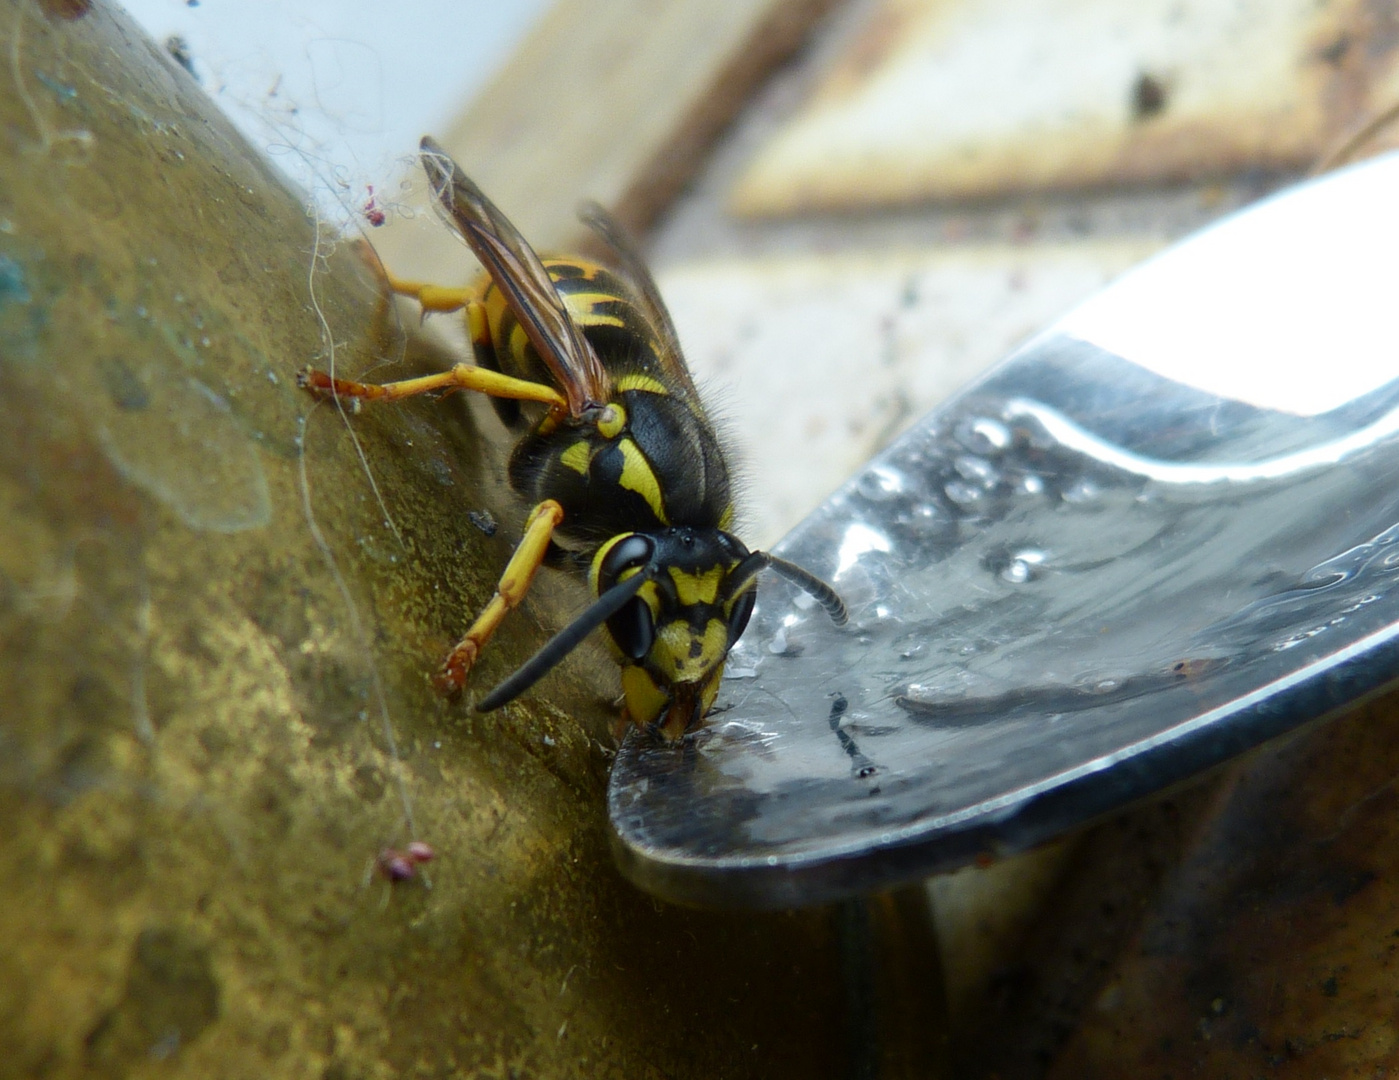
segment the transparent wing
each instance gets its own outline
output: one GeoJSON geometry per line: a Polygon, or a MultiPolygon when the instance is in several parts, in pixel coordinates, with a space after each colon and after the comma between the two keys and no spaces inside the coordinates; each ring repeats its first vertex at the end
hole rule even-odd
{"type": "Polygon", "coordinates": [[[485,268],[509,304],[512,312],[563,391],[573,415],[580,415],[589,405],[603,404],[610,398],[610,381],[604,368],[581,330],[575,325],[539,257],[518,230],[432,138],[424,137],[421,143],[421,157],[433,194],[485,268]]]}
{"type": "Polygon", "coordinates": [[[611,214],[596,202],[588,201],[579,206],[579,218],[603,240],[616,256],[619,269],[635,288],[648,320],[661,336],[659,360],[675,382],[697,400],[698,396],[692,377],[685,363],[674,325],[647,264],[638,251],[631,236],[611,214]]]}

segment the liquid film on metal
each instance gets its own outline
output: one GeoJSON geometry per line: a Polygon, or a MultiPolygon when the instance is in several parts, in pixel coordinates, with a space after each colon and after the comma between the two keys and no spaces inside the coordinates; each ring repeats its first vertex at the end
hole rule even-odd
{"type": "Polygon", "coordinates": [[[732,653],[715,714],[704,729],[673,746],[632,733],[618,755],[608,797],[619,862],[635,882],[672,900],[721,906],[782,907],[826,901],[1034,844],[1339,707],[1394,680],[1399,657],[1399,315],[1376,302],[1375,275],[1387,275],[1381,294],[1397,295],[1399,156],[1388,156],[1283,194],[1172,249],[1096,297],[904,435],[791,533],[777,552],[833,582],[852,610],[849,625],[837,629],[808,597],[769,575],[747,633],[732,653]],[[1151,331],[1156,310],[1181,356],[1177,367],[1151,331]],[[1251,274],[1288,282],[1285,312],[1251,274]],[[1308,278],[1324,302],[1305,309],[1308,278]],[[1305,358],[1289,345],[1312,342],[1305,358]]]}

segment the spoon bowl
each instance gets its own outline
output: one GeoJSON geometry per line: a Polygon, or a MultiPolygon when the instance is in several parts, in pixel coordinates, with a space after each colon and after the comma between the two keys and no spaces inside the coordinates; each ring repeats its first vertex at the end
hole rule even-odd
{"type": "Polygon", "coordinates": [[[1385,156],[1288,190],[1203,231],[1124,276],[913,427],[797,527],[775,550],[834,583],[852,610],[849,625],[837,629],[807,596],[769,577],[707,726],[672,746],[632,732],[611,773],[609,806],[619,864],[635,883],[670,900],[707,906],[769,908],[824,903],[1037,844],[1383,688],[1399,676],[1399,274],[1399,155],[1385,156]]]}

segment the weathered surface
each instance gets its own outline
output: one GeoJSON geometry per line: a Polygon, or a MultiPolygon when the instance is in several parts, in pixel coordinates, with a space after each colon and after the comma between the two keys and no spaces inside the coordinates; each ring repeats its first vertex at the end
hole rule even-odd
{"type": "Polygon", "coordinates": [[[1148,0],[1132,4],[1101,0],[877,0],[822,79],[811,100],[760,149],[732,192],[731,205],[740,213],[759,216],[854,210],[934,199],[985,199],[1026,192],[1186,182],[1252,172],[1286,173],[1305,168],[1369,119],[1394,105],[1399,78],[1399,19],[1393,5],[1369,0],[1235,0],[1148,0]]]}
{"type": "MultiPolygon", "coordinates": [[[[433,363],[392,333],[376,334],[374,283],[348,243],[315,228],[297,199],[239,140],[189,78],[111,10],[4,0],[0,15],[0,589],[0,870],[10,889],[0,919],[0,1076],[156,1075],[349,1078],[412,1075],[688,1077],[840,1074],[843,1063],[837,960],[826,915],[726,918],[662,907],[622,883],[607,858],[602,747],[616,677],[599,650],[581,651],[526,704],[482,720],[434,695],[428,674],[490,590],[518,525],[489,411],[424,401],[343,419],[294,388],[294,372],[310,363],[386,375],[433,363]],[[416,838],[436,847],[429,878],[391,886],[368,872],[379,849],[416,838]],[[491,539],[467,521],[467,511],[491,510],[502,525],[491,539]],[[358,433],[382,506],[347,431],[358,433]]],[[[580,599],[575,587],[552,572],[481,662],[489,685],[518,663],[580,599]]]]}
{"type": "Polygon", "coordinates": [[[1376,1077],[1392,1075],[1399,1064],[1399,1040],[1394,1009],[1396,957],[1399,952],[1399,819],[1395,777],[1399,770],[1399,716],[1392,695],[1321,728],[1260,751],[1229,773],[1213,808],[1146,912],[1133,941],[1108,971],[1068,1046],[1048,1074],[1053,1077],[1376,1077]]]}

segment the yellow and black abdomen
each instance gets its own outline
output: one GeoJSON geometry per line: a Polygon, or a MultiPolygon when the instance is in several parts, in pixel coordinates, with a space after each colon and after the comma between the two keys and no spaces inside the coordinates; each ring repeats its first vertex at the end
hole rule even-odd
{"type": "MultiPolygon", "coordinates": [[[[606,369],[615,374],[620,370],[647,370],[660,367],[657,358],[661,346],[656,334],[640,311],[630,287],[609,268],[579,257],[561,257],[542,260],[572,320],[583,332],[606,369]]],[[[478,363],[507,375],[556,386],[548,367],[538,355],[495,282],[487,277],[480,296],[485,325],[471,325],[470,330],[478,363]]],[[[501,398],[491,398],[498,415],[507,426],[517,427],[525,422],[519,402],[501,398]]]]}

